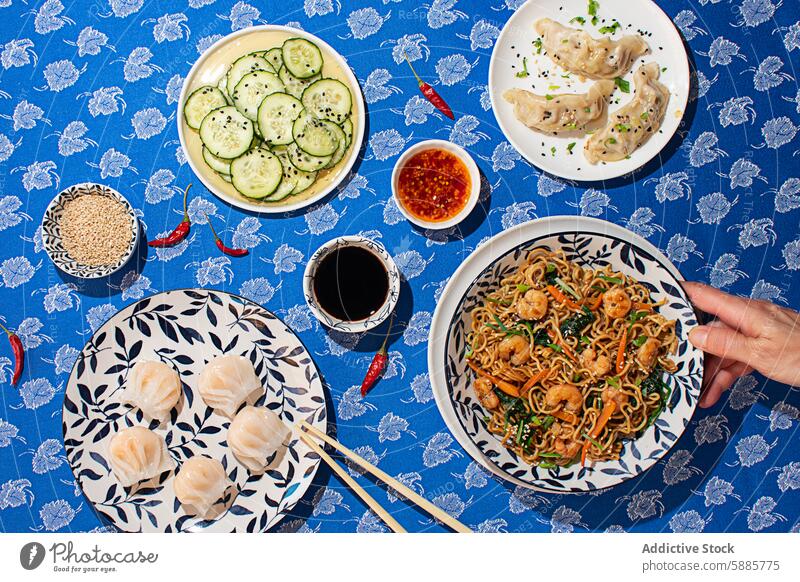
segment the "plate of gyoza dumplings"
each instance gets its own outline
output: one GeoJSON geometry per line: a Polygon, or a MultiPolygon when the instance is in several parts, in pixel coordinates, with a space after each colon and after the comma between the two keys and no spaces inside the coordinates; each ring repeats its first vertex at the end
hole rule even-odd
{"type": "Polygon", "coordinates": [[[77,482],[98,515],[123,532],[177,532],[186,531],[249,532],[270,530],[303,496],[315,475],[320,458],[300,440],[293,426],[303,420],[325,432],[328,416],[322,382],[313,360],[296,335],[272,313],[249,300],[219,291],[189,289],[164,292],[144,299],[121,310],[95,332],[78,357],[65,390],[62,423],[65,451],[77,482]]]}
{"type": "Polygon", "coordinates": [[[506,138],[529,162],[552,175],[568,179],[586,181],[607,180],[635,171],[659,154],[677,131],[688,103],[690,84],[689,64],[681,36],[668,16],[652,0],[528,0],[509,19],[498,38],[493,51],[489,71],[489,92],[494,113],[506,138]]]}

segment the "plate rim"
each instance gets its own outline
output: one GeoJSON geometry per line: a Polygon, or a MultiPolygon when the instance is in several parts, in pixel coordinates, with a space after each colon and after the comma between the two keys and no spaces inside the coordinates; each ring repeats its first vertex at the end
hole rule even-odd
{"type": "MultiPolygon", "coordinates": [[[[172,293],[189,291],[198,292],[211,292],[230,296],[243,302],[247,302],[261,308],[282,324],[297,340],[309,356],[311,363],[316,371],[322,388],[323,405],[325,409],[325,417],[323,430],[327,434],[330,423],[330,408],[328,404],[329,396],[325,391],[326,384],[315,361],[307,347],[298,334],[275,313],[259,303],[241,295],[227,291],[214,288],[183,287],[161,291],[141,298],[120,308],[104,320],[92,333],[79,351],[79,355],[101,330],[123,311],[136,305],[143,301],[172,293]]],[[[295,502],[276,515],[266,531],[272,530],[283,521],[304,497],[314,480],[320,467],[321,459],[317,459],[311,472],[305,480],[306,484],[298,486],[300,492],[295,502]]],[[[95,505],[85,492],[76,473],[73,465],[65,453],[70,470],[81,492],[83,498],[102,525],[111,525],[118,531],[129,533],[119,529],[115,523],[111,522],[95,509],[95,505]]],[[[65,443],[66,437],[64,416],[65,412],[65,401],[69,384],[76,370],[80,357],[73,364],[64,385],[61,406],[61,444],[66,448],[65,443]]],[[[186,533],[191,533],[188,529],[186,533]]]]}
{"type": "MultiPolygon", "coordinates": [[[[669,454],[685,432],[697,409],[697,400],[693,405],[690,413],[673,444],[658,457],[643,471],[608,486],[582,490],[557,490],[535,485],[514,476],[487,461],[484,454],[469,437],[460,422],[452,417],[451,402],[446,376],[446,340],[454,310],[463,297],[451,298],[447,297],[457,291],[459,280],[472,265],[480,263],[481,267],[475,267],[475,277],[469,277],[465,292],[493,261],[520,245],[543,236],[550,236],[561,230],[577,230],[584,233],[614,236],[640,247],[652,254],[673,277],[688,298],[682,284],[686,280],[672,262],[656,246],[639,235],[614,223],[596,218],[577,215],[557,215],[537,219],[520,224],[496,234],[476,248],[459,266],[451,276],[436,307],[431,323],[427,354],[427,361],[433,395],[440,415],[449,431],[469,456],[494,475],[512,484],[543,493],[564,494],[594,493],[607,490],[627,482],[647,472],[659,461],[669,454]],[[502,244],[502,251],[491,252],[492,244],[502,244]],[[489,253],[489,263],[480,260],[485,253],[489,253]],[[452,310],[446,307],[452,302],[452,310]],[[562,229],[557,224],[564,224],[562,229]]],[[[699,349],[701,364],[701,384],[703,372],[704,353],[699,349]]],[[[693,312],[697,314],[696,308],[689,302],[693,312]]]]}
{"type": "Polygon", "coordinates": [[[322,200],[332,192],[348,177],[360,154],[366,127],[366,112],[361,86],[346,58],[329,44],[314,34],[301,29],[284,25],[265,24],[249,27],[233,32],[219,39],[211,45],[197,58],[184,79],[178,102],[176,120],[180,145],[190,169],[208,191],[224,202],[240,209],[263,214],[285,214],[305,208],[322,200]],[[190,155],[187,147],[183,113],[190,81],[197,73],[211,54],[221,46],[243,36],[271,31],[280,31],[289,33],[313,42],[329,53],[338,63],[346,77],[358,106],[357,118],[359,127],[352,141],[352,150],[344,166],[339,170],[340,174],[327,186],[313,196],[292,204],[279,205],[259,204],[229,195],[205,179],[190,155]]]}
{"type": "MultiPolygon", "coordinates": [[[[682,51],[681,68],[681,78],[686,79],[688,89],[679,105],[680,117],[672,132],[665,141],[664,145],[634,168],[629,170],[615,170],[599,178],[584,178],[579,173],[567,172],[557,172],[540,166],[539,161],[535,155],[529,154],[512,139],[498,111],[498,104],[493,89],[493,83],[496,69],[499,65],[497,56],[503,36],[516,17],[530,4],[538,3],[542,0],[527,0],[513,12],[503,26],[492,50],[487,77],[487,88],[490,99],[492,112],[503,136],[520,155],[540,172],[568,180],[585,183],[589,183],[610,180],[635,173],[661,154],[677,133],[685,116],[691,90],[691,73],[688,54],[681,35],[671,18],[654,0],[644,0],[656,9],[657,13],[669,35],[673,36],[682,51]]],[[[614,168],[615,164],[605,164],[605,168],[614,168]]]]}

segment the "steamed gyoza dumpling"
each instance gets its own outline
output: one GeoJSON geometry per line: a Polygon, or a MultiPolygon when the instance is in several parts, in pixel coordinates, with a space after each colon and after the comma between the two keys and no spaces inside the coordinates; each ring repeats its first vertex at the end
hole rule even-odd
{"type": "Polygon", "coordinates": [[[252,472],[259,472],[264,470],[277,456],[285,447],[291,431],[273,411],[263,407],[245,406],[236,416],[230,425],[227,437],[227,441],[237,459],[243,463],[252,472]]]}
{"type": "Polygon", "coordinates": [[[213,505],[217,502],[232,483],[219,460],[199,455],[195,455],[184,462],[173,482],[173,486],[176,497],[183,504],[189,506],[189,510],[201,516],[206,515],[213,505]]]}
{"type": "Polygon", "coordinates": [[[594,134],[586,141],[584,148],[585,157],[591,163],[618,161],[626,158],[658,131],[662,123],[670,96],[668,88],[658,81],[660,70],[658,63],[649,63],[638,68],[634,74],[635,96],[631,101],[610,115],[607,126],[594,134]]]}
{"type": "Polygon", "coordinates": [[[119,482],[125,487],[156,476],[174,467],[174,460],[169,456],[164,439],[149,429],[141,426],[135,426],[121,430],[112,437],[108,449],[108,462],[113,473],[119,482]]]}
{"type": "Polygon", "coordinates": [[[148,361],[140,361],[133,366],[122,394],[122,400],[140,408],[146,416],[162,421],[168,417],[171,409],[177,405],[181,394],[181,383],[179,375],[173,368],[162,362],[148,361]]]}
{"type": "Polygon", "coordinates": [[[612,79],[623,76],[629,71],[635,60],[649,51],[647,43],[638,35],[625,35],[617,41],[607,37],[596,39],[584,31],[570,28],[548,18],[543,18],[534,22],[534,28],[542,38],[542,45],[549,57],[564,69],[594,79],[612,79]]]}
{"type": "Polygon", "coordinates": [[[255,391],[261,389],[261,383],[256,375],[252,363],[246,358],[236,355],[226,355],[215,358],[207,364],[201,373],[198,382],[198,390],[205,403],[229,417],[233,416],[242,403],[255,391]]]}
{"type": "Polygon", "coordinates": [[[615,88],[615,82],[607,80],[602,80],[594,83],[587,93],[575,94],[538,95],[523,89],[508,89],[503,95],[504,99],[514,105],[514,112],[517,119],[534,130],[555,134],[583,129],[589,124],[601,118],[605,113],[607,100],[615,88]]]}

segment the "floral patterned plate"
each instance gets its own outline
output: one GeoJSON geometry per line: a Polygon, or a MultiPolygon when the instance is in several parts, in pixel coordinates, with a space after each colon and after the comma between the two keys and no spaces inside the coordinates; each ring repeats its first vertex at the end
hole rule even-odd
{"type": "Polygon", "coordinates": [[[327,413],[322,383],[315,364],[297,336],[273,314],[251,301],[223,292],[197,289],[169,291],[146,298],[121,310],[99,328],[80,354],[69,378],[64,397],[62,425],[66,455],[79,485],[98,513],[120,530],[155,532],[192,531],[236,532],[263,531],[275,525],[302,497],[318,469],[319,458],[294,435],[280,464],[261,475],[250,475],[226,447],[226,435],[230,420],[207,407],[197,392],[197,378],[206,362],[219,354],[234,353],[251,359],[265,390],[254,404],[271,408],[290,426],[303,419],[321,430],[326,431],[327,413]],[[106,459],[108,443],[117,430],[134,425],[146,425],[165,438],[169,452],[178,465],[197,453],[221,460],[234,486],[211,520],[186,514],[175,497],[172,486],[173,471],[125,489],[110,472],[106,459]],[[139,410],[119,402],[118,395],[134,362],[142,360],[159,360],[173,366],[180,374],[184,391],[168,422],[147,424],[139,410]]]}
{"type": "Polygon", "coordinates": [[[481,245],[455,272],[444,291],[433,318],[428,353],[428,362],[433,390],[437,405],[448,427],[462,446],[474,459],[499,477],[521,486],[548,492],[577,492],[594,491],[615,485],[641,474],[663,457],[677,441],[692,417],[702,384],[703,354],[688,342],[688,330],[697,323],[694,311],[680,284],[683,279],[680,273],[658,249],[641,237],[614,224],[593,218],[561,216],[535,220],[500,233],[481,245]],[[649,288],[655,300],[667,299],[660,311],[666,318],[675,320],[679,344],[675,356],[677,371],[664,378],[673,390],[669,405],[648,431],[639,439],[625,442],[620,460],[602,462],[583,468],[579,466],[539,469],[526,463],[513,452],[502,446],[498,437],[489,432],[484,421],[485,410],[475,397],[471,385],[472,376],[465,361],[466,335],[470,326],[470,312],[498,283],[504,274],[516,268],[525,258],[526,252],[538,246],[564,250],[569,259],[584,267],[600,267],[610,264],[612,268],[635,278],[649,288]]]}

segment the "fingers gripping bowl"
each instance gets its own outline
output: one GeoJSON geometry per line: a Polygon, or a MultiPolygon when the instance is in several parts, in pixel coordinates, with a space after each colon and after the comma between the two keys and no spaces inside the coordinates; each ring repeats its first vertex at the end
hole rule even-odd
{"type": "Polygon", "coordinates": [[[223,38],[206,50],[187,75],[179,101],[178,129],[181,145],[192,170],[215,195],[239,208],[266,213],[283,213],[311,205],[326,196],[346,177],[360,150],[365,126],[363,100],[357,80],[344,59],[322,40],[304,31],[284,26],[264,25],[241,30],[223,38]]]}
{"type": "MultiPolygon", "coordinates": [[[[432,323],[428,357],[433,389],[439,410],[458,441],[473,458],[495,474],[518,485],[550,492],[574,492],[595,490],[618,484],[645,471],[672,447],[693,415],[702,379],[702,354],[687,341],[688,330],[697,323],[694,312],[680,284],[682,276],[653,245],[620,227],[603,221],[578,217],[557,217],[534,221],[501,233],[478,248],[454,274],[443,294],[432,323]],[[580,458],[582,447],[570,451],[571,438],[557,445],[549,432],[539,441],[539,435],[530,439],[541,459],[520,449],[530,436],[523,432],[517,444],[516,425],[510,440],[503,423],[521,416],[503,404],[503,413],[496,417],[474,385],[476,365],[495,377],[503,371],[494,367],[480,341],[474,345],[476,316],[497,329],[508,328],[514,338],[513,330],[502,317],[499,324],[492,316],[507,308],[486,298],[505,303],[503,287],[512,295],[521,291],[506,284],[523,270],[534,248],[547,257],[561,256],[579,268],[630,283],[630,294],[648,295],[664,325],[651,327],[643,318],[631,327],[614,318],[607,336],[615,339],[604,348],[601,330],[586,326],[581,333],[596,344],[593,366],[605,354],[611,368],[600,377],[589,377],[588,365],[574,365],[585,378],[569,378],[562,383],[577,384],[578,395],[554,394],[548,403],[543,389],[541,406],[549,412],[557,409],[578,417],[575,426],[584,427],[579,442],[597,440],[588,438],[603,407],[603,393],[612,399],[610,382],[628,376],[615,371],[619,332],[624,329],[636,340],[646,327],[660,341],[657,356],[671,372],[660,377],[664,384],[663,396],[644,398],[635,415],[626,409],[638,429],[618,440],[611,439],[611,431],[602,433],[609,441],[595,452],[590,449],[586,466],[571,460],[580,458]],[[656,400],[663,401],[664,407],[659,410],[656,400]],[[586,404],[595,411],[582,411],[586,404]]],[[[622,369],[634,369],[640,347],[628,342],[622,369]]],[[[542,360],[546,368],[554,367],[567,354],[556,349],[542,360]]],[[[534,312],[541,307],[531,296],[525,318],[542,316],[534,312]]],[[[618,429],[626,422],[618,413],[609,426],[618,429]]],[[[556,419],[552,420],[569,426],[572,419],[556,419]]],[[[602,286],[619,287],[615,282],[603,281],[602,286]]],[[[555,386],[556,373],[549,381],[548,388],[555,386]]],[[[629,387],[623,383],[619,386],[626,394],[629,387]]],[[[533,413],[543,422],[547,415],[533,413]]],[[[600,316],[593,325],[604,325],[600,316]]],[[[632,391],[639,388],[632,377],[632,391]]],[[[531,366],[529,360],[518,367],[531,366]]],[[[572,354],[572,342],[567,347],[572,354]]]]}

